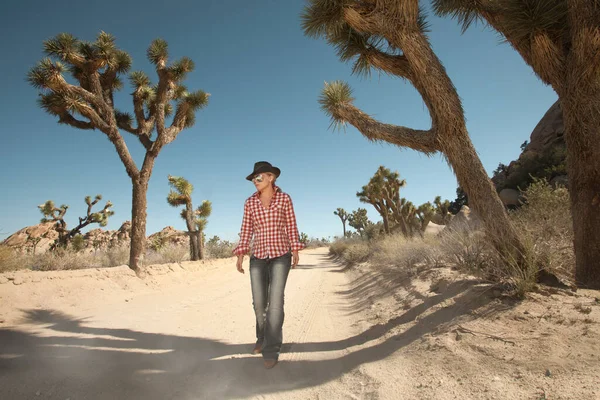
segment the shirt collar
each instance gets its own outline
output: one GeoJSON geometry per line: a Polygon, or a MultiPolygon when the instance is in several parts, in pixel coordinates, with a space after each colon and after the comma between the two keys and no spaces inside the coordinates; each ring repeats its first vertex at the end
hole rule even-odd
{"type": "MultiPolygon", "coordinates": [[[[274,185],[274,191],[273,198],[274,198],[278,196],[278,194],[282,192],[280,188],[276,185],[274,185]]],[[[256,191],[251,197],[258,199],[259,195],[259,191],[256,191]]]]}

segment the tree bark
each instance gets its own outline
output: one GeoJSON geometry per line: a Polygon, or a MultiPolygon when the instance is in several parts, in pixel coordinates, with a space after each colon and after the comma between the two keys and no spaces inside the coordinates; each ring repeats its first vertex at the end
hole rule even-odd
{"type": "Polygon", "coordinates": [[[190,259],[193,261],[197,261],[201,259],[200,243],[198,238],[201,232],[197,231],[189,231],[188,234],[189,234],[190,242],[190,259]]]}
{"type": "Polygon", "coordinates": [[[147,198],[148,180],[141,178],[136,179],[132,179],[133,188],[132,195],[132,215],[131,238],[130,259],[129,264],[130,268],[138,273],[143,265],[146,243],[146,230],[147,208],[147,198]]]}
{"type": "Polygon", "coordinates": [[[205,256],[204,246],[203,233],[202,231],[198,231],[197,241],[198,255],[198,260],[204,260],[205,256]]]}
{"type": "Polygon", "coordinates": [[[522,240],[509,218],[505,208],[498,195],[480,160],[468,134],[461,101],[456,90],[439,59],[433,51],[426,39],[421,33],[401,33],[397,39],[399,47],[402,48],[415,74],[411,81],[422,96],[429,110],[440,151],[445,155],[457,178],[459,184],[467,194],[474,210],[483,222],[484,228],[495,248],[504,257],[509,257],[518,262],[524,257],[525,249],[522,240]]]}
{"type": "Polygon", "coordinates": [[[600,290],[600,136],[600,88],[596,88],[594,93],[590,93],[582,88],[566,85],[575,89],[561,96],[561,104],[565,126],[565,137],[567,148],[567,167],[574,234],[574,247],[576,258],[576,282],[579,286],[600,290]]]}

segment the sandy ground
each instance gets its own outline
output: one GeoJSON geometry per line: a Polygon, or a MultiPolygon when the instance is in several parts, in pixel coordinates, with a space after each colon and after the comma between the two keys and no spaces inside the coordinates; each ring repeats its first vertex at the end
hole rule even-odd
{"type": "Polygon", "coordinates": [[[236,273],[233,259],[202,263],[171,264],[149,268],[147,277],[139,279],[125,267],[102,270],[0,274],[0,399],[482,399],[600,399],[600,292],[548,290],[531,295],[529,300],[518,303],[491,287],[446,268],[404,271],[358,266],[346,271],[327,256],[327,249],[303,250],[299,267],[290,274],[286,294],[285,343],[280,362],[273,370],[264,370],[260,356],[249,355],[254,343],[254,318],[251,303],[249,275],[236,273]]]}

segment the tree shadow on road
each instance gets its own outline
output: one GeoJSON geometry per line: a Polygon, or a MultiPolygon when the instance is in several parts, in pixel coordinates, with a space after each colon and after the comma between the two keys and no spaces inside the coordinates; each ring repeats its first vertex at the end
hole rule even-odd
{"type": "MultiPolygon", "coordinates": [[[[312,388],[337,379],[366,363],[382,360],[426,335],[433,333],[459,316],[468,315],[489,305],[492,300],[476,282],[465,280],[450,285],[443,293],[433,296],[385,323],[374,325],[362,332],[342,340],[289,344],[286,348],[297,353],[325,352],[340,351],[335,358],[324,360],[296,360],[288,363],[284,354],[281,364],[272,370],[264,370],[260,357],[247,354],[253,344],[232,344],[212,339],[153,333],[134,330],[96,327],[91,320],[73,318],[68,315],[52,310],[24,310],[25,322],[38,328],[25,331],[16,329],[0,329],[0,389],[4,398],[37,398],[36,393],[65,398],[113,399],[117,398],[148,399],[248,398],[261,394],[279,393],[304,388],[312,388]],[[450,298],[454,299],[453,305],[447,307],[431,308],[450,298]]],[[[349,307],[365,307],[360,301],[362,295],[373,289],[367,279],[348,292],[338,292],[339,297],[347,302],[349,307]]]]}

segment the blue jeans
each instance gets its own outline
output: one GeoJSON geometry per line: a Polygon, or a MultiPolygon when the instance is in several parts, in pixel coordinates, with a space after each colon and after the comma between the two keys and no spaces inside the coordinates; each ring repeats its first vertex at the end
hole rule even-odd
{"type": "Polygon", "coordinates": [[[291,252],[282,256],[270,259],[259,259],[253,256],[250,259],[250,273],[253,303],[256,319],[256,331],[257,343],[262,345],[263,358],[277,360],[279,355],[283,339],[282,330],[284,319],[284,291],[287,279],[291,266],[291,252]]]}

